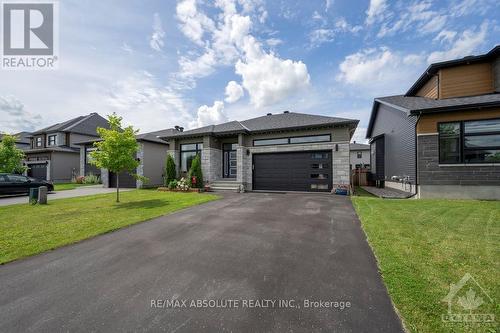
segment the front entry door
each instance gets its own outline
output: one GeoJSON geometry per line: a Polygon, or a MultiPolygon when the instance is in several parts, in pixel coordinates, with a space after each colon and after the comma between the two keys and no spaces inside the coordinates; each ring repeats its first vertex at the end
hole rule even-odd
{"type": "Polygon", "coordinates": [[[236,150],[237,148],[237,144],[223,144],[223,177],[226,178],[236,178],[237,174],[237,160],[236,156],[237,156],[236,150]]]}

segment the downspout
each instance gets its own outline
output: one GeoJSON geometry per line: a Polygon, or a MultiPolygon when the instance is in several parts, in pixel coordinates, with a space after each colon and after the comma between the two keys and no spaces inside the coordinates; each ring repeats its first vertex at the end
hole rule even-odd
{"type": "Polygon", "coordinates": [[[419,191],[418,190],[418,145],[417,126],[419,121],[421,117],[422,112],[419,112],[415,125],[415,194],[414,194],[410,197],[413,197],[417,195],[419,191]]]}

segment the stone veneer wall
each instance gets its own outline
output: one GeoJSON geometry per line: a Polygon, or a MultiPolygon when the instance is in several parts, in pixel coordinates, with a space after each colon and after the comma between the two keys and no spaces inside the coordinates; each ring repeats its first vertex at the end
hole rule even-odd
{"type": "Polygon", "coordinates": [[[85,176],[85,155],[86,147],[83,145],[81,145],[80,148],[80,170],[79,175],[81,176],[85,176]]]}
{"type": "MultiPolygon", "coordinates": [[[[136,171],[138,176],[144,176],[144,143],[139,143],[139,148],[136,155],[139,160],[140,163],[139,164],[136,171]]],[[[137,185],[135,186],[138,188],[143,188],[144,185],[142,180],[137,179],[136,182],[137,185]]]]}
{"type": "Polygon", "coordinates": [[[203,147],[201,158],[202,162],[202,170],[203,174],[204,182],[212,182],[218,179],[222,178],[222,154],[221,150],[213,148],[207,148],[203,147]]]}
{"type": "Polygon", "coordinates": [[[438,135],[419,135],[417,139],[418,175],[418,185],[471,185],[494,186],[500,186],[500,164],[479,164],[439,165],[438,135]]]}
{"type": "Polygon", "coordinates": [[[242,173],[243,184],[248,190],[252,190],[252,158],[253,154],[262,153],[285,152],[321,151],[332,151],[332,184],[349,184],[350,180],[349,161],[349,142],[344,142],[338,143],[330,142],[328,143],[302,144],[253,147],[243,147],[241,155],[243,168],[242,173]],[[246,148],[251,152],[248,156],[246,153],[246,148]],[[338,151],[334,151],[337,144],[338,146],[338,151]]]}

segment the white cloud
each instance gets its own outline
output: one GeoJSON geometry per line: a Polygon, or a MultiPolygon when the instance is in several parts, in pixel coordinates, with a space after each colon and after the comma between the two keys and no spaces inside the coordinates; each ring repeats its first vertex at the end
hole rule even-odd
{"type": "Polygon", "coordinates": [[[199,107],[197,114],[197,119],[190,123],[190,128],[193,128],[222,123],[227,121],[227,117],[224,113],[224,103],[221,101],[214,101],[213,106],[209,106],[205,105],[199,107]]]}
{"type": "Polygon", "coordinates": [[[449,43],[453,42],[454,39],[457,34],[457,31],[443,30],[439,32],[439,34],[432,40],[434,41],[438,41],[441,43],[449,43]]]}
{"type": "Polygon", "coordinates": [[[200,56],[193,59],[183,56],[178,59],[180,69],[179,72],[179,77],[191,80],[207,76],[214,72],[214,68],[217,63],[215,52],[211,49],[207,48],[205,52],[200,56]]]}
{"type": "Polygon", "coordinates": [[[483,15],[487,13],[492,7],[498,6],[498,2],[495,0],[456,0],[451,3],[450,7],[450,11],[451,15],[455,17],[459,17],[469,15],[476,15],[478,14],[483,15]]]}
{"type": "Polygon", "coordinates": [[[188,112],[188,107],[182,97],[170,88],[162,86],[152,74],[144,71],[136,73],[118,81],[105,94],[101,104],[99,112],[105,112],[109,113],[114,112],[122,116],[127,124],[131,124],[142,132],[159,129],[167,128],[182,123],[186,123],[192,119],[188,112]]]}
{"type": "Polygon", "coordinates": [[[447,20],[447,16],[445,15],[440,15],[433,17],[431,20],[424,24],[420,30],[421,32],[425,33],[429,33],[436,32],[442,29],[445,25],[447,20]]]}
{"type": "Polygon", "coordinates": [[[485,20],[478,29],[467,29],[456,39],[448,50],[432,52],[428,57],[428,62],[431,63],[459,58],[470,55],[480,46],[485,42],[488,28],[489,24],[485,20]]]}
{"type": "Polygon", "coordinates": [[[180,28],[184,35],[192,41],[197,44],[203,46],[204,44],[202,38],[206,31],[212,31],[215,27],[214,22],[209,18],[205,15],[197,10],[197,0],[183,0],[178,3],[176,9],[177,17],[181,23],[180,28]]]}
{"type": "Polygon", "coordinates": [[[244,60],[238,60],[235,66],[237,74],[241,75],[243,87],[248,91],[251,101],[255,106],[260,107],[279,102],[294,93],[297,93],[310,85],[310,77],[307,70],[307,66],[302,61],[295,61],[288,59],[282,59],[271,53],[267,53],[262,50],[261,46],[253,37],[249,36],[246,40],[244,48],[245,52],[245,56],[244,60]]]}
{"type": "Polygon", "coordinates": [[[334,1],[332,0],[325,0],[325,12],[329,12],[328,11],[331,7],[332,6],[334,1]]]}
{"type": "Polygon", "coordinates": [[[366,18],[366,24],[370,25],[383,18],[384,14],[384,13],[387,8],[386,0],[370,0],[369,8],[366,12],[367,17],[366,18]]]}
{"type": "Polygon", "coordinates": [[[353,26],[347,22],[345,18],[342,17],[338,19],[335,24],[336,31],[356,33],[363,29],[363,27],[359,25],[353,26]]]}
{"type": "Polygon", "coordinates": [[[382,47],[378,49],[366,49],[347,56],[339,66],[339,72],[335,80],[375,94],[382,94],[401,93],[401,87],[405,87],[411,83],[418,74],[421,60],[421,56],[408,54],[404,55],[393,51],[388,48],[382,47]]]}
{"type": "Polygon", "coordinates": [[[244,95],[244,91],[241,85],[234,81],[229,81],[225,89],[225,94],[226,96],[225,101],[228,103],[233,103],[237,101],[244,95]]]}
{"type": "Polygon", "coordinates": [[[283,43],[284,42],[280,39],[276,38],[270,38],[266,40],[266,44],[272,47],[278,46],[279,45],[283,43]]]}
{"type": "Polygon", "coordinates": [[[132,48],[128,43],[124,42],[123,41],[121,48],[121,50],[125,51],[127,53],[132,54],[134,52],[132,48]]]}
{"type": "Polygon", "coordinates": [[[13,96],[0,96],[0,132],[12,133],[17,132],[22,130],[27,131],[34,131],[40,124],[42,119],[39,114],[33,114],[27,111],[23,103],[13,96]]]}
{"type": "Polygon", "coordinates": [[[309,35],[309,40],[312,46],[315,47],[320,45],[324,43],[330,42],[334,40],[335,33],[333,29],[326,29],[320,28],[322,29],[316,29],[312,31],[309,35]]]}
{"type": "Polygon", "coordinates": [[[163,29],[161,19],[158,13],[155,13],[154,16],[153,28],[153,32],[150,39],[150,47],[154,50],[160,52],[164,46],[164,42],[165,32],[163,29]]]}

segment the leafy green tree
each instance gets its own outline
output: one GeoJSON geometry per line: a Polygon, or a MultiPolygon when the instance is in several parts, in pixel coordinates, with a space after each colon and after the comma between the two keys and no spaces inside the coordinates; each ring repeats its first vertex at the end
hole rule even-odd
{"type": "Polygon", "coordinates": [[[191,184],[194,186],[192,187],[203,188],[203,177],[201,165],[201,161],[200,154],[197,154],[195,158],[193,159],[189,172],[189,179],[191,182],[192,176],[196,177],[196,184],[191,184]]]}
{"type": "Polygon", "coordinates": [[[23,173],[27,168],[21,164],[25,156],[24,152],[20,149],[16,147],[16,137],[13,135],[4,134],[0,143],[0,172],[7,173],[23,173]]]}
{"type": "Polygon", "coordinates": [[[115,173],[117,178],[117,183],[116,202],[119,202],[119,177],[121,173],[126,172],[138,177],[134,172],[139,164],[136,156],[139,146],[135,136],[138,131],[131,126],[121,129],[121,124],[122,118],[114,114],[108,116],[109,129],[103,128],[97,128],[97,132],[102,140],[94,143],[94,145],[97,149],[90,153],[91,157],[91,163],[100,168],[104,168],[111,172],[115,173]]]}
{"type": "Polygon", "coordinates": [[[176,167],[175,162],[171,154],[168,154],[166,159],[165,174],[165,185],[168,186],[172,181],[176,179],[176,167]]]}

